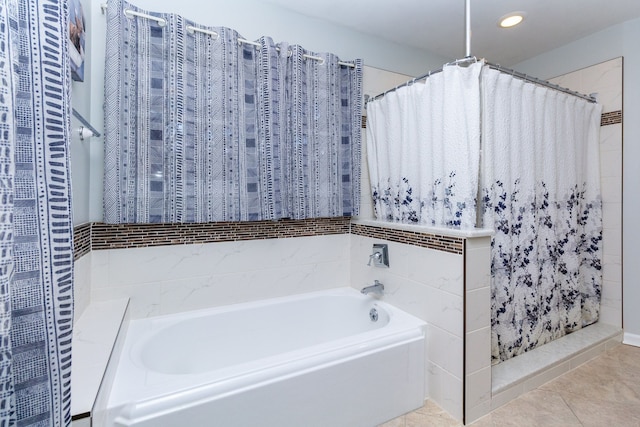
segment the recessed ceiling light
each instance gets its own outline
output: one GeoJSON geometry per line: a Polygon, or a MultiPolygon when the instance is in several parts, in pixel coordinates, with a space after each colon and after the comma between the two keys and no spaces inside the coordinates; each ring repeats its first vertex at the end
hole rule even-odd
{"type": "Polygon", "coordinates": [[[524,20],[525,12],[512,12],[501,17],[499,21],[498,26],[502,28],[509,28],[514,26],[520,23],[524,20]]]}

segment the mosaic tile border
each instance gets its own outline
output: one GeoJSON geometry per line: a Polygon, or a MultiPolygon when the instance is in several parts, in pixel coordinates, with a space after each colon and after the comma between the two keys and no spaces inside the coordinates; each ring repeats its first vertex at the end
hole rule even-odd
{"type": "Polygon", "coordinates": [[[96,250],[188,244],[250,240],[340,234],[349,234],[350,217],[342,218],[322,218],[318,219],[244,222],[209,223],[197,224],[113,224],[91,223],[91,249],[96,250]]]}
{"type": "Polygon", "coordinates": [[[358,224],[350,224],[350,217],[326,218],[303,220],[294,220],[192,224],[119,224],[87,223],[74,227],[74,259],[76,260],[94,250],[117,249],[219,242],[342,234],[352,234],[381,239],[458,254],[463,254],[464,238],[452,237],[428,233],[423,233],[358,224]]]}
{"type": "Polygon", "coordinates": [[[463,254],[464,238],[453,237],[427,233],[423,233],[383,227],[378,227],[360,224],[351,224],[351,234],[374,238],[387,240],[398,243],[403,243],[426,248],[457,254],[463,254]]]}
{"type": "Polygon", "coordinates": [[[616,124],[621,124],[622,122],[622,110],[618,110],[616,111],[609,112],[601,114],[601,126],[604,126],[616,124]]]}
{"type": "Polygon", "coordinates": [[[78,226],[74,227],[73,231],[74,253],[74,261],[77,260],[90,252],[92,248],[91,245],[91,223],[85,223],[78,226]]]}

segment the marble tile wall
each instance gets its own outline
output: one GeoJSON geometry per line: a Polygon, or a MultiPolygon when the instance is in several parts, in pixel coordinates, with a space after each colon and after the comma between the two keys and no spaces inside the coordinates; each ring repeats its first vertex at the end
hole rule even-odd
{"type": "Polygon", "coordinates": [[[131,299],[130,309],[132,318],[138,318],[230,304],[344,286],[348,286],[349,255],[348,250],[349,234],[334,235],[165,246],[137,248],[98,250],[91,253],[91,301],[98,301],[126,297],[131,299]]]}
{"type": "Polygon", "coordinates": [[[465,360],[465,391],[465,421],[470,422],[488,413],[491,409],[492,389],[491,340],[491,275],[490,271],[491,259],[491,237],[468,238],[465,242],[464,258],[465,290],[465,346],[464,350],[465,360]]]}
{"type": "Polygon", "coordinates": [[[350,269],[351,285],[358,289],[373,283],[377,279],[385,285],[385,292],[382,299],[427,322],[427,352],[426,381],[428,397],[434,401],[457,419],[461,420],[463,415],[463,354],[464,338],[463,255],[363,235],[351,234],[350,253],[351,262],[350,269]],[[390,268],[380,268],[367,265],[374,243],[388,243],[390,262],[390,268]]]}

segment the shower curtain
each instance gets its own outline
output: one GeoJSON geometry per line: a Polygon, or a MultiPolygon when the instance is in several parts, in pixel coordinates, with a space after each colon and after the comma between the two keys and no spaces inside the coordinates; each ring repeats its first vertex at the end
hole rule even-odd
{"type": "Polygon", "coordinates": [[[494,361],[506,360],[597,321],[601,294],[602,211],[599,175],[599,135],[601,107],[574,96],[520,80],[491,69],[484,69],[483,73],[482,196],[484,226],[495,230],[492,243],[492,357],[494,361]]]}
{"type": "Polygon", "coordinates": [[[269,37],[261,37],[255,45],[238,42],[242,37],[233,29],[204,27],[175,14],[147,12],[121,0],[110,0],[108,4],[105,85],[105,148],[104,221],[110,223],[170,223],[294,219],[356,215],[359,209],[360,141],[362,64],[358,59],[353,68],[341,65],[335,55],[309,52],[300,47],[274,43],[269,37]],[[148,18],[125,16],[125,8],[164,18],[165,27],[148,18]],[[191,30],[191,26],[215,32],[218,36],[191,30]]]}
{"type": "Polygon", "coordinates": [[[491,244],[492,298],[492,357],[495,362],[510,358],[597,321],[601,294],[602,218],[599,177],[599,135],[601,107],[580,98],[522,80],[479,63],[467,67],[445,66],[442,72],[430,76],[424,84],[416,83],[398,89],[367,105],[367,145],[371,185],[376,216],[379,220],[473,230],[478,225],[495,231],[491,244]]]}
{"type": "Polygon", "coordinates": [[[73,307],[73,268],[71,204],[68,142],[70,134],[70,105],[69,90],[71,82],[68,54],[68,3],[58,0],[2,0],[0,6],[0,144],[0,426],[20,425],[61,426],[70,424],[71,343],[73,307]]]}
{"type": "Polygon", "coordinates": [[[400,88],[367,105],[367,150],[374,207],[378,219],[395,222],[420,224],[439,227],[460,228],[474,228],[476,223],[476,201],[478,180],[480,137],[480,88],[479,75],[483,64],[477,63],[467,68],[456,66],[445,66],[442,72],[432,75],[425,81],[400,88]]]}

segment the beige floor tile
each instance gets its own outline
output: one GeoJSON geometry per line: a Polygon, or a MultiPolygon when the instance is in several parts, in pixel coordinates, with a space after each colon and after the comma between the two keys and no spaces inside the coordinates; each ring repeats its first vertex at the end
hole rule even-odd
{"type": "Polygon", "coordinates": [[[449,415],[449,414],[431,401],[427,401],[424,407],[406,415],[406,427],[421,427],[425,426],[434,427],[460,427],[462,424],[449,415]]]}
{"type": "MultiPolygon", "coordinates": [[[[525,394],[469,425],[475,427],[539,427],[568,426],[605,427],[640,427],[640,348],[620,344],[602,355],[553,381],[525,394]]],[[[423,407],[383,425],[385,427],[456,427],[461,425],[432,401],[427,401],[423,407]]]]}
{"type": "Polygon", "coordinates": [[[569,407],[584,426],[589,426],[598,427],[602,426],[619,427],[636,427],[640,426],[640,406],[634,403],[622,402],[605,402],[598,400],[587,399],[582,396],[569,394],[563,397],[569,407]]]}
{"type": "Polygon", "coordinates": [[[552,391],[534,390],[521,396],[509,403],[497,409],[490,414],[494,426],[516,426],[520,427],[531,426],[580,426],[581,424],[569,407],[558,393],[552,391]]]}
{"type": "Polygon", "coordinates": [[[609,402],[614,402],[625,401],[634,402],[640,405],[640,394],[636,391],[634,386],[630,386],[623,372],[613,369],[603,367],[598,363],[588,363],[542,386],[539,389],[558,392],[564,397],[568,394],[572,394],[588,398],[594,400],[599,400],[609,402]]]}
{"type": "Polygon", "coordinates": [[[405,427],[405,416],[401,416],[383,424],[378,427],[405,427]]]}

